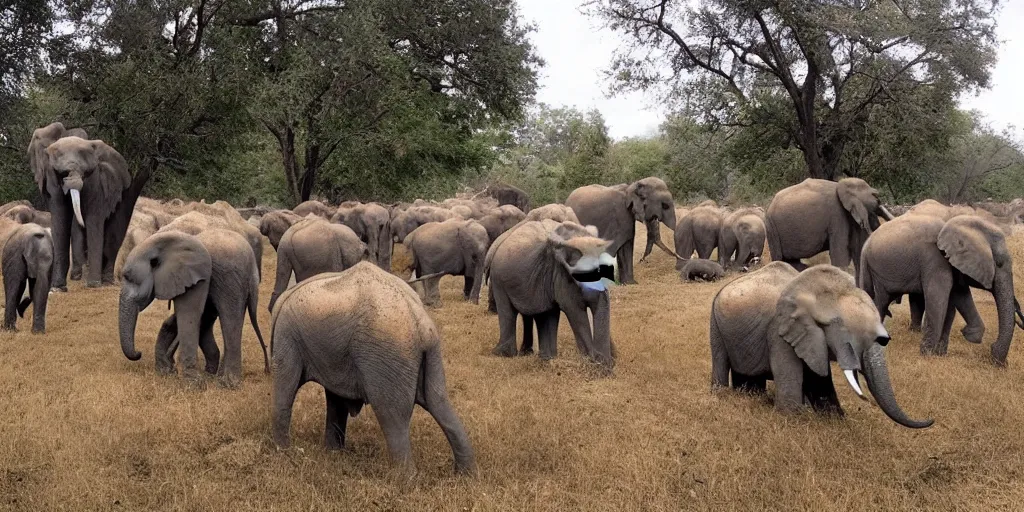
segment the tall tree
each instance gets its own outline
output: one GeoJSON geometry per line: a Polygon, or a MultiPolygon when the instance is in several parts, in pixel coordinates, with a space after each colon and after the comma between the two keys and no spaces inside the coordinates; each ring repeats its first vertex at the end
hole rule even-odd
{"type": "Polygon", "coordinates": [[[940,87],[952,96],[967,88],[987,86],[997,44],[994,30],[998,1],[991,0],[718,0],[691,2],[685,0],[592,0],[588,10],[629,40],[619,51],[610,70],[620,89],[659,88],[673,99],[700,109],[707,121],[724,124],[750,124],[767,118],[759,112],[780,97],[789,103],[785,118],[769,121],[786,124],[791,143],[802,151],[810,177],[837,179],[845,147],[870,118],[874,107],[900,101],[920,88],[940,87]]]}

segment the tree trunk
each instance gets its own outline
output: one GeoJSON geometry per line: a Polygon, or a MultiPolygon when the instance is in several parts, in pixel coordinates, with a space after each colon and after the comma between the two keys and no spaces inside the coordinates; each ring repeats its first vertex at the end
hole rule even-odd
{"type": "Polygon", "coordinates": [[[309,200],[316,181],[316,177],[320,161],[320,144],[310,144],[307,148],[304,169],[300,184],[301,201],[305,201],[309,200]]]}
{"type": "Polygon", "coordinates": [[[285,175],[289,191],[293,205],[297,205],[304,200],[300,194],[298,178],[299,166],[297,159],[295,144],[295,133],[291,126],[285,126],[277,135],[285,175]]]}

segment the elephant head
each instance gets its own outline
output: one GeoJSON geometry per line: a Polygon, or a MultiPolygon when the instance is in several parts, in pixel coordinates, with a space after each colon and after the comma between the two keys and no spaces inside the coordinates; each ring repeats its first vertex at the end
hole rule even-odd
{"type": "Polygon", "coordinates": [[[912,428],[924,428],[933,424],[932,420],[917,421],[910,419],[898,405],[891,384],[883,349],[890,337],[880,320],[879,314],[868,294],[855,286],[852,276],[840,269],[825,264],[803,271],[784,289],[777,304],[775,324],[778,328],[777,335],[788,344],[811,371],[823,377],[828,376],[830,358],[837,361],[851,387],[860,397],[865,398],[858,382],[858,374],[863,372],[871,393],[884,413],[899,424],[912,428]]]}
{"type": "Polygon", "coordinates": [[[81,192],[87,179],[97,184],[89,188],[92,190],[89,208],[96,211],[101,219],[109,217],[116,209],[121,200],[122,192],[130,186],[132,179],[127,169],[127,163],[121,155],[102,141],[98,140],[87,140],[74,136],[60,138],[45,149],[54,175],[60,182],[60,192],[71,197],[74,214],[79,225],[85,226],[81,204],[81,192]]]}
{"type": "Polygon", "coordinates": [[[33,171],[35,181],[41,193],[51,196],[58,196],[62,193],[60,183],[54,173],[49,156],[46,151],[49,146],[61,138],[72,136],[88,140],[88,135],[81,127],[69,130],[60,122],[56,122],[47,126],[34,130],[28,150],[30,167],[33,171]]]}
{"type": "Polygon", "coordinates": [[[633,215],[635,220],[644,224],[647,230],[647,245],[642,259],[649,255],[654,245],[656,245],[667,253],[675,256],[675,252],[668,248],[661,240],[661,235],[658,223],[663,223],[674,231],[676,226],[676,212],[672,195],[664,181],[655,177],[648,177],[635,182],[626,187],[627,208],[633,215]]]}
{"type": "Polygon", "coordinates": [[[836,193],[843,207],[860,227],[868,234],[879,226],[879,216],[888,221],[894,218],[890,212],[882,205],[878,197],[878,192],[863,180],[858,178],[845,178],[838,181],[836,193]]]}
{"type": "Polygon", "coordinates": [[[196,237],[179,231],[169,231],[154,234],[135,247],[128,256],[124,264],[119,306],[119,330],[121,347],[125,356],[130,360],[139,360],[142,354],[136,350],[134,337],[138,314],[147,307],[154,299],[171,300],[181,295],[199,282],[210,278],[212,270],[212,260],[208,251],[196,237]]]}
{"type": "Polygon", "coordinates": [[[1014,294],[1012,259],[1006,244],[1004,233],[1001,228],[977,216],[966,215],[954,217],[946,222],[938,236],[937,245],[952,265],[971,281],[971,285],[992,292],[998,315],[998,336],[991,349],[993,359],[1000,364],[1005,364],[1013,332],[1015,314],[1017,325],[1024,329],[1024,315],[1014,294]]]}

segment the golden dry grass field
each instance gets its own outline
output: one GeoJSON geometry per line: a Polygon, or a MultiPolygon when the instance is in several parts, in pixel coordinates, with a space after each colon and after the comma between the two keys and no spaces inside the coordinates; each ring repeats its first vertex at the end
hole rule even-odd
{"type": "MultiPolygon", "coordinates": [[[[776,414],[769,399],[709,391],[708,315],[711,299],[722,284],[681,284],[669,258],[656,250],[650,261],[637,265],[638,285],[612,290],[612,328],[619,355],[613,377],[600,378],[580,359],[564,318],[559,339],[560,357],[546,365],[533,356],[505,360],[488,354],[497,341],[497,318],[460,299],[461,277],[442,281],[444,306],[431,312],[441,329],[449,392],[474,444],[480,475],[465,479],[452,474],[450,447],[432,418],[417,407],[412,426],[414,456],[419,472],[411,482],[403,482],[390,467],[383,437],[369,408],[349,423],[346,452],[328,453],[321,448],[325,405],[321,388],[310,383],[301,392],[294,412],[291,451],[277,451],[270,439],[270,386],[252,329],[245,327],[244,382],[240,390],[223,390],[212,380],[205,391],[188,390],[179,378],[155,375],[152,348],[158,326],[167,314],[166,303],[155,303],[140,317],[137,340],[144,359],[131,363],[120,354],[116,326],[117,288],[88,290],[73,282],[71,293],[52,296],[46,336],[32,336],[24,319],[21,332],[0,334],[0,510],[587,510],[1024,510],[1024,336],[1015,336],[1006,370],[993,367],[986,360],[996,327],[991,295],[975,293],[989,329],[983,346],[967,344],[959,334],[959,318],[947,357],[925,358],[918,354],[919,334],[909,332],[907,307],[896,305],[887,354],[898,399],[912,417],[934,417],[935,427],[916,431],[896,426],[871,402],[861,402],[838,376],[837,390],[848,415],[843,419],[776,414]]],[[[273,285],[275,252],[266,246],[260,322],[268,336],[270,325],[265,305],[273,285]]],[[[1024,235],[1012,238],[1018,290],[1024,283],[1024,235]]],[[[637,251],[643,248],[642,229],[638,229],[637,251]]]]}

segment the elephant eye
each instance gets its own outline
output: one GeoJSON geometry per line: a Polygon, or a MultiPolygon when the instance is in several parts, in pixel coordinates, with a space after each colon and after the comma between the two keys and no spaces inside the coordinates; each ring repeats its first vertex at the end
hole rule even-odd
{"type": "Polygon", "coordinates": [[[672,206],[668,203],[662,203],[663,209],[668,209],[672,206]]]}
{"type": "Polygon", "coordinates": [[[159,267],[160,263],[160,259],[155,257],[150,260],[150,264],[152,268],[156,268],[159,267]]]}

